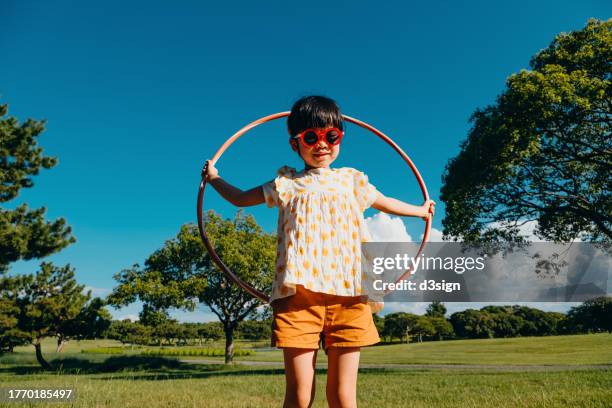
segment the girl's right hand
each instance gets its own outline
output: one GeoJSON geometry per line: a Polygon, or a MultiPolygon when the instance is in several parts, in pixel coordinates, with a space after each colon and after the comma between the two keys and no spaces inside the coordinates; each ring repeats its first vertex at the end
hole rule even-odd
{"type": "Polygon", "coordinates": [[[218,171],[214,165],[212,164],[211,160],[207,160],[206,163],[206,173],[207,181],[209,182],[218,177],[218,171]]]}
{"type": "Polygon", "coordinates": [[[421,217],[422,219],[426,221],[429,217],[433,217],[435,213],[435,208],[436,202],[430,199],[429,198],[421,207],[425,215],[421,217]]]}

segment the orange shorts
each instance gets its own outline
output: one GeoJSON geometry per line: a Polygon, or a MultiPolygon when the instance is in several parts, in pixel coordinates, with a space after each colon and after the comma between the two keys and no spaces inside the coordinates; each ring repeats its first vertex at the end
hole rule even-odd
{"type": "Polygon", "coordinates": [[[273,317],[272,337],[271,346],[281,348],[295,348],[318,349],[321,339],[325,350],[331,347],[358,347],[376,344],[380,341],[378,333],[373,321],[370,305],[362,300],[360,296],[339,296],[310,291],[301,285],[296,285],[296,294],[291,296],[278,299],[272,301],[273,317]]]}

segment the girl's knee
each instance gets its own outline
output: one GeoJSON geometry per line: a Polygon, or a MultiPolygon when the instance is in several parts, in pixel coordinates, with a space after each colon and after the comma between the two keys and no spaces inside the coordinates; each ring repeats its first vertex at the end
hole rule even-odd
{"type": "Polygon", "coordinates": [[[293,391],[287,390],[285,398],[284,408],[306,408],[310,407],[314,401],[314,392],[311,390],[301,390],[300,389],[293,391]]]}
{"type": "Polygon", "coordinates": [[[326,396],[330,407],[356,407],[356,388],[348,385],[329,384],[326,390],[326,396]]]}

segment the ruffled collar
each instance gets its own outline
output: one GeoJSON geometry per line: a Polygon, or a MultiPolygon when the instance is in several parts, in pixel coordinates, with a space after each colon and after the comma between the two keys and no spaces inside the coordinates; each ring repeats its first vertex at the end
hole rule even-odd
{"type": "Polygon", "coordinates": [[[303,170],[303,173],[308,174],[315,174],[317,175],[330,174],[334,172],[334,169],[323,167],[319,168],[312,168],[307,170],[303,170]]]}

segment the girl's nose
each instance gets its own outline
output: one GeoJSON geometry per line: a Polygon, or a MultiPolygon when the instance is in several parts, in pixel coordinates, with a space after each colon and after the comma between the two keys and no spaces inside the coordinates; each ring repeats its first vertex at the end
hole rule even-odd
{"type": "Polygon", "coordinates": [[[328,147],[327,143],[323,140],[325,139],[320,139],[315,146],[318,150],[324,149],[328,147]]]}

